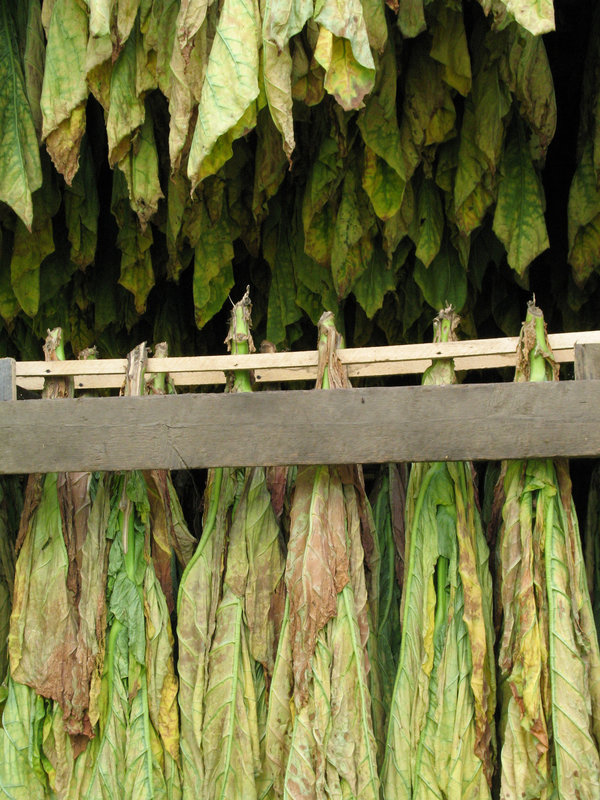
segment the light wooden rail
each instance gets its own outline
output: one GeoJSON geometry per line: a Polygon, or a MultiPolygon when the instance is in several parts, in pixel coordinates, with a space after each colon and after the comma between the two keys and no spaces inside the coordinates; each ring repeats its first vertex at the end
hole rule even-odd
{"type": "MultiPolygon", "coordinates": [[[[347,365],[349,378],[359,378],[422,373],[434,358],[453,357],[457,370],[477,370],[514,366],[518,337],[506,337],[434,344],[397,345],[365,348],[350,348],[339,351],[340,360],[347,365]]],[[[226,372],[238,369],[252,369],[257,382],[311,381],[316,379],[318,354],[314,351],[307,351],[240,355],[148,358],[147,373],[168,372],[176,386],[220,385],[226,382],[226,372]]],[[[45,376],[74,375],[75,389],[117,388],[121,386],[125,377],[126,362],[125,358],[78,361],[47,362],[43,361],[16,362],[16,386],[34,391],[41,390],[45,376]]],[[[558,363],[574,362],[574,344],[600,343],[600,331],[550,334],[549,341],[558,363]]]]}

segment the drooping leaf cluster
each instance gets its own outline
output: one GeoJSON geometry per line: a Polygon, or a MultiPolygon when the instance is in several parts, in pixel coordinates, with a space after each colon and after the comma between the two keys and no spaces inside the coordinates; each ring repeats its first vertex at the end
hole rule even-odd
{"type": "MultiPolygon", "coordinates": [[[[29,476],[16,548],[17,555],[8,647],[10,664],[0,734],[0,787],[4,796],[18,798],[87,798],[129,797],[170,799],[180,797],[178,687],[173,658],[173,639],[170,620],[178,573],[190,557],[194,542],[186,527],[168,474],[158,472],[118,474],[65,473],[29,476]]],[[[145,351],[138,347],[130,361],[131,386],[143,374],[139,367],[145,351]]],[[[48,386],[46,396],[69,396],[69,382],[59,379],[48,386]]],[[[46,355],[53,359],[62,347],[59,330],[48,336],[46,355]]]]}
{"type": "Polygon", "coordinates": [[[552,76],[541,34],[554,28],[553,3],[431,1],[327,0],[314,4],[301,0],[208,3],[197,0],[29,0],[15,5],[3,0],[0,5],[0,124],[3,167],[0,182],[0,308],[7,351],[30,358],[46,328],[61,323],[74,351],[95,342],[111,356],[130,345],[131,337],[170,340],[173,353],[214,350],[211,324],[236,282],[248,279],[263,296],[255,323],[271,342],[291,344],[307,333],[327,307],[358,343],[419,339],[432,310],[448,302],[465,311],[472,332],[491,315],[497,328],[514,333],[515,318],[505,307],[506,294],[527,282],[527,267],[549,246],[541,172],[557,119],[552,76]],[[494,294],[482,290],[488,265],[494,264],[494,294]]]}
{"type": "MultiPolygon", "coordinates": [[[[492,778],[495,768],[495,726],[496,688],[492,610],[492,588],[488,547],[482,530],[472,464],[460,463],[420,463],[412,465],[406,499],[405,563],[402,604],[402,641],[390,708],[385,758],[382,770],[382,795],[386,798],[492,798],[492,778]]],[[[424,385],[441,385],[455,382],[453,362],[436,361],[423,375],[424,385]]],[[[436,317],[436,341],[452,339],[458,318],[448,309],[436,317]]]]}
{"type": "MultiPolygon", "coordinates": [[[[600,654],[567,463],[563,460],[532,460],[503,462],[495,492],[492,528],[497,525],[498,587],[499,614],[501,623],[498,654],[500,719],[499,723],[501,797],[537,799],[578,797],[590,799],[597,796],[600,788],[600,654]]],[[[539,381],[556,379],[558,370],[547,341],[542,313],[532,304],[521,334],[515,380],[539,381]]]]}

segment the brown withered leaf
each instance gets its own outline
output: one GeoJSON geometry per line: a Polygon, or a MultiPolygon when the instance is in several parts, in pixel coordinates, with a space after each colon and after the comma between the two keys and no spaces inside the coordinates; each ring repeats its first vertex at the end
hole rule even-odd
{"type": "Polygon", "coordinates": [[[345,538],[345,508],[343,487],[337,471],[326,466],[309,466],[298,470],[291,514],[291,523],[286,570],[286,583],[290,604],[290,623],[294,679],[295,683],[294,694],[297,707],[302,707],[307,701],[307,673],[319,630],[336,615],[338,594],[349,581],[349,560],[345,538]]]}

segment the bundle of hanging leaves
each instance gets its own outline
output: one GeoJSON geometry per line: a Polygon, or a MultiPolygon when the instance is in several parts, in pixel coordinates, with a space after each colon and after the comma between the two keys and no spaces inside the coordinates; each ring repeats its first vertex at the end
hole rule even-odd
{"type": "MultiPolygon", "coordinates": [[[[122,474],[65,473],[29,476],[17,542],[12,615],[8,643],[10,668],[0,734],[0,789],[10,798],[62,798],[153,797],[176,798],[180,796],[177,684],[173,660],[173,642],[167,598],[176,595],[178,569],[182,569],[194,548],[168,475],[134,473],[122,474]],[[168,547],[172,570],[163,568],[168,547]]],[[[143,391],[144,346],[129,354],[127,394],[143,391]]],[[[45,396],[59,398],[73,395],[68,380],[49,381],[45,396]]],[[[64,357],[59,329],[48,335],[46,358],[64,357]]]]}
{"type": "MultiPolygon", "coordinates": [[[[492,617],[492,585],[488,562],[489,553],[481,525],[473,469],[469,463],[419,463],[412,466],[406,498],[406,538],[402,604],[402,637],[397,674],[393,691],[382,779],[382,797],[477,799],[491,798],[492,777],[495,767],[495,690],[494,635],[492,617]]],[[[456,382],[452,360],[438,360],[423,374],[424,385],[442,385],[456,382]]],[[[435,320],[435,341],[454,340],[458,318],[452,309],[445,309],[435,320]]]]}
{"type": "MultiPolygon", "coordinates": [[[[493,527],[498,527],[497,554],[499,574],[498,595],[501,627],[498,659],[501,712],[499,731],[501,775],[501,797],[533,800],[577,798],[591,800],[600,794],[600,656],[567,463],[563,460],[532,460],[504,462],[495,493],[493,527]]],[[[557,379],[558,369],[547,340],[543,315],[532,302],[521,332],[515,381],[540,381],[557,379]]]]}
{"type": "MultiPolygon", "coordinates": [[[[265,769],[265,743],[267,708],[284,606],[284,546],[264,468],[212,469],[207,482],[202,536],[182,578],[178,596],[179,702],[181,721],[181,765],[184,798],[264,798],[269,787],[265,769]]],[[[251,305],[248,294],[233,307],[227,340],[231,353],[247,353],[253,350],[250,322],[251,305]]],[[[238,371],[229,390],[236,392],[252,391],[249,372],[238,371]]]]}
{"type": "Polygon", "coordinates": [[[511,333],[516,319],[504,301],[526,282],[527,266],[549,246],[540,174],[557,123],[553,81],[541,34],[554,28],[553,3],[518,3],[508,0],[463,5],[452,0],[308,2],[201,3],[194,0],[25,0],[19,3],[0,0],[0,314],[3,324],[0,347],[33,358],[43,330],[60,322],[75,351],[96,341],[105,355],[119,355],[135,334],[169,339],[174,353],[215,351],[218,334],[209,326],[202,338],[196,335],[221,309],[237,278],[249,278],[264,299],[255,310],[255,323],[275,345],[307,335],[325,307],[336,313],[338,324],[353,323],[351,334],[360,343],[420,338],[432,312],[447,301],[464,310],[471,332],[492,315],[495,325],[511,333]],[[480,292],[489,264],[494,263],[494,294],[480,292]]]}
{"type": "MultiPolygon", "coordinates": [[[[379,551],[359,466],[320,466],[298,467],[291,503],[289,536],[285,574],[287,597],[269,699],[266,730],[266,774],[272,798],[337,797],[378,798],[377,736],[384,733],[385,720],[377,719],[383,711],[376,653],[379,591],[379,551]]],[[[342,388],[349,384],[336,350],[340,342],[331,313],[324,314],[319,325],[319,350],[317,389],[342,388]]]]}

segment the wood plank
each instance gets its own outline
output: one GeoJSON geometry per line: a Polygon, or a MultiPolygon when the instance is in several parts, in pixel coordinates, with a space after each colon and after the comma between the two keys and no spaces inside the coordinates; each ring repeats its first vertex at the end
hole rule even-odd
{"type": "Polygon", "coordinates": [[[596,380],[600,379],[600,343],[575,343],[574,354],[575,378],[579,380],[582,379],[589,379],[596,380]]]}
{"type": "MultiPolygon", "coordinates": [[[[513,366],[517,339],[513,337],[433,344],[403,345],[372,348],[351,348],[340,351],[340,359],[347,365],[350,378],[359,378],[422,373],[435,357],[454,357],[457,370],[484,369],[513,366]]],[[[288,353],[187,357],[148,360],[148,373],[168,369],[176,386],[223,385],[226,380],[226,372],[236,369],[254,369],[256,382],[312,381],[316,379],[317,351],[300,351],[288,353]]],[[[101,359],[92,361],[16,362],[17,385],[32,390],[42,390],[44,375],[74,375],[77,389],[119,388],[124,380],[126,359],[101,359]]],[[[583,343],[600,343],[600,331],[553,334],[549,338],[558,362],[574,361],[574,345],[576,341],[583,343]]]]}
{"type": "Polygon", "coordinates": [[[275,391],[225,395],[191,394],[137,398],[81,398],[73,400],[29,400],[5,402],[0,413],[0,441],[4,442],[0,470],[6,473],[153,468],[195,468],[212,466],[436,460],[497,460],[507,458],[564,456],[600,457],[600,380],[586,380],[539,384],[482,384],[449,386],[381,387],[328,391],[275,391]]]}
{"type": "MultiPolygon", "coordinates": [[[[350,348],[338,351],[341,361],[348,365],[364,365],[428,360],[442,357],[507,356],[514,356],[518,339],[514,336],[494,339],[483,339],[454,342],[358,348],[350,348]]],[[[306,351],[236,355],[176,357],[164,359],[148,358],[148,372],[168,371],[171,375],[178,372],[228,371],[238,369],[250,369],[259,370],[289,368],[303,368],[317,366],[317,350],[306,351]]],[[[17,377],[56,375],[125,374],[126,359],[99,359],[86,361],[79,360],[47,362],[43,361],[17,362],[17,377]]],[[[565,351],[563,357],[573,358],[574,343],[600,342],[600,331],[549,335],[549,340],[552,348],[559,353],[565,351]]]]}
{"type": "Polygon", "coordinates": [[[16,363],[14,359],[10,358],[0,358],[0,401],[7,401],[16,400],[16,363]]]}

